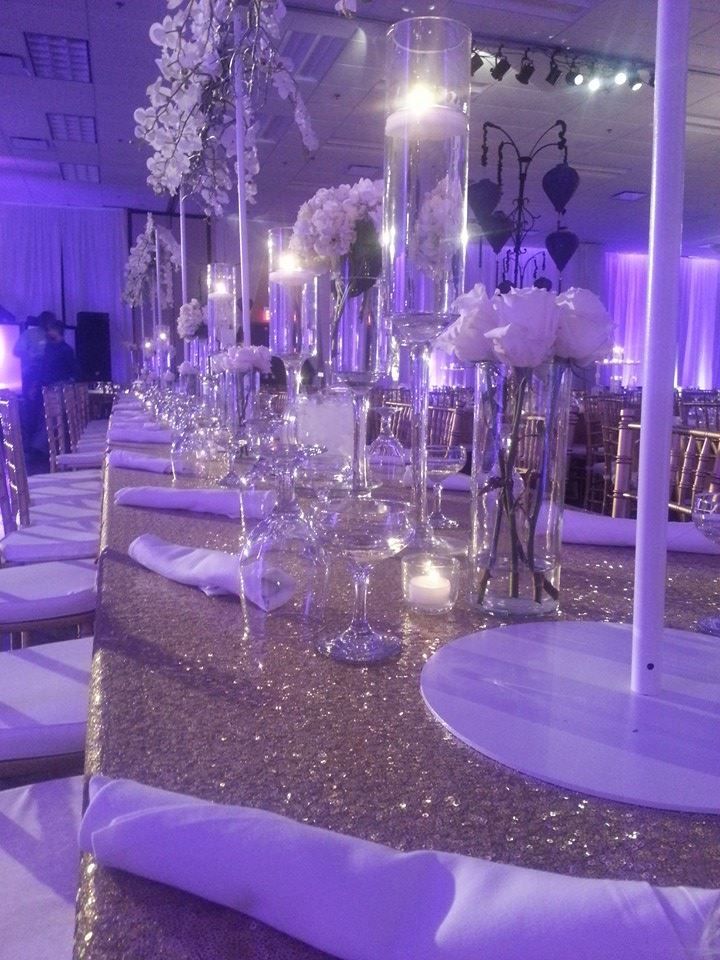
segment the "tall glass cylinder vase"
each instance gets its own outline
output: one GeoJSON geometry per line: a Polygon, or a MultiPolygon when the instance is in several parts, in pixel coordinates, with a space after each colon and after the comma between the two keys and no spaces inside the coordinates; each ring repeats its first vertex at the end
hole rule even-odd
{"type": "Polygon", "coordinates": [[[400,21],[388,31],[386,64],[387,114],[385,125],[383,232],[384,275],[388,286],[388,309],[398,341],[413,348],[413,480],[417,530],[413,548],[430,550],[436,546],[426,524],[426,486],[428,397],[430,344],[455,317],[453,302],[463,292],[466,230],[471,34],[466,25],[446,18],[420,17],[400,21]]]}
{"type": "Polygon", "coordinates": [[[235,345],[237,338],[238,322],[235,266],[224,263],[208,264],[207,271],[208,299],[207,304],[208,350],[211,355],[235,345]]]}
{"type": "Polygon", "coordinates": [[[288,409],[294,417],[300,384],[300,373],[303,362],[317,355],[317,328],[318,286],[316,274],[304,268],[289,246],[293,231],[292,227],[279,227],[268,231],[269,287],[269,311],[270,319],[269,344],[272,354],[281,358],[286,368],[287,378],[288,409]]]}
{"type": "Polygon", "coordinates": [[[552,363],[536,368],[517,368],[497,363],[483,363],[476,365],[471,510],[471,603],[499,616],[547,616],[556,612],[559,602],[562,524],[564,504],[571,374],[566,364],[552,363]]]}
{"type": "Polygon", "coordinates": [[[352,493],[356,496],[369,496],[366,453],[367,421],[370,388],[386,371],[389,355],[389,324],[382,308],[379,282],[376,277],[350,276],[350,258],[343,258],[340,269],[332,276],[331,285],[333,309],[330,364],[334,383],[340,383],[348,387],[352,393],[354,418],[353,437],[352,493]]]}
{"type": "Polygon", "coordinates": [[[207,336],[203,337],[199,335],[185,340],[185,350],[188,361],[200,376],[207,376],[208,370],[208,341],[207,336]]]}

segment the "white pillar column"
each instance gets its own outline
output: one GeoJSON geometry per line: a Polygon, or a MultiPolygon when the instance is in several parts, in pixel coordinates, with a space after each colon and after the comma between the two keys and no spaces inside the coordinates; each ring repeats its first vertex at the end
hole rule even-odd
{"type": "MultiPolygon", "coordinates": [[[[234,80],[236,121],[235,126],[238,207],[239,248],[240,252],[240,275],[239,279],[241,291],[243,342],[246,346],[250,344],[251,330],[250,326],[249,263],[247,225],[247,211],[245,173],[245,120],[243,106],[243,67],[242,58],[237,56],[235,62],[235,71],[234,80]]],[[[236,9],[233,20],[236,49],[243,30],[241,10],[236,9]]]]}
{"type": "Polygon", "coordinates": [[[689,0],[659,0],[656,45],[654,123],[647,314],[644,347],[635,579],[631,689],[636,694],[657,695],[661,685],[661,649],[665,602],[667,525],[672,417],[684,186],[684,162],[689,21],[689,0]]]}

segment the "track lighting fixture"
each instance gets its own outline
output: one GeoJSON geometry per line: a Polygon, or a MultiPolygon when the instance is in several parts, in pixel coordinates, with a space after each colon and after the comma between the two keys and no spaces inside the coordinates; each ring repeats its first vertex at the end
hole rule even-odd
{"type": "Polygon", "coordinates": [[[516,80],[523,85],[527,85],[535,71],[535,67],[533,62],[529,55],[529,50],[526,49],[521,61],[520,68],[516,74],[516,80]]]}
{"type": "Polygon", "coordinates": [[[561,70],[558,66],[554,58],[551,58],[549,71],[546,80],[547,83],[554,86],[562,74],[561,70]]]}
{"type": "Polygon", "coordinates": [[[629,74],[628,79],[628,83],[632,91],[637,91],[641,89],[642,85],[642,80],[638,71],[633,69],[629,74]]]}
{"type": "Polygon", "coordinates": [[[628,78],[626,71],[620,68],[615,74],[614,79],[614,83],[619,86],[623,85],[627,82],[628,78]]]}
{"type": "Polygon", "coordinates": [[[572,86],[573,85],[578,86],[583,84],[584,80],[584,76],[578,69],[575,61],[573,61],[570,66],[569,70],[567,71],[565,79],[567,84],[572,86]]]}
{"type": "Polygon", "coordinates": [[[475,75],[476,72],[482,67],[484,62],[482,56],[478,50],[473,50],[471,56],[470,65],[471,71],[471,75],[475,75]]]}
{"type": "Polygon", "coordinates": [[[495,60],[495,65],[491,68],[490,73],[493,78],[498,81],[502,80],[506,73],[510,70],[511,66],[510,62],[506,56],[502,52],[502,47],[499,47],[495,60]]]}

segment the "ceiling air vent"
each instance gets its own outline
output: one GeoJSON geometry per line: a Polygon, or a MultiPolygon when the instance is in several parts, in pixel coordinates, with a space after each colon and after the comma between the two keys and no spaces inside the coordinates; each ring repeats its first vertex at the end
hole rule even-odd
{"type": "Polygon", "coordinates": [[[100,183],[100,174],[99,167],[93,164],[71,163],[61,163],[60,166],[63,179],[67,181],[93,183],[100,183]]]}
{"type": "Polygon", "coordinates": [[[82,82],[89,83],[91,78],[88,41],[80,39],[26,32],[25,37],[34,73],[37,78],[82,82]]]}
{"type": "Polygon", "coordinates": [[[48,113],[47,117],[52,139],[56,141],[93,143],[97,142],[95,119],[93,116],[78,115],[61,113],[48,113]]]}

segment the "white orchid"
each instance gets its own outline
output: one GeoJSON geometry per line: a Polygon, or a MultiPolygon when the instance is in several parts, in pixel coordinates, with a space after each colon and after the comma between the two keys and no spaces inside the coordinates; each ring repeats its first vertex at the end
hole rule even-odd
{"type": "Polygon", "coordinates": [[[151,286],[155,283],[156,233],[159,241],[160,251],[168,254],[164,259],[161,255],[160,270],[160,283],[161,307],[170,307],[173,302],[173,273],[180,269],[180,247],[170,231],[163,227],[155,225],[152,214],[148,213],[144,231],[136,239],[130,251],[125,268],[125,284],[122,296],[124,301],[133,306],[137,306],[144,301],[146,290],[151,293],[151,286]]]}
{"type": "Polygon", "coordinates": [[[156,192],[178,193],[181,188],[198,196],[207,214],[220,214],[229,201],[235,180],[235,109],[234,68],[239,63],[243,78],[242,113],[245,121],[244,164],[247,198],[252,203],[256,194],[255,179],[259,170],[254,102],[263,97],[270,80],[281,97],[291,102],[304,145],[312,153],[318,146],[303,99],[292,77],[292,62],[279,56],[275,43],[280,35],[280,23],[286,12],[283,0],[251,0],[247,10],[248,26],[238,39],[233,34],[234,13],[241,8],[240,0],[168,0],[168,15],[150,28],[150,40],[161,49],[157,62],[161,76],[147,88],[149,106],[135,110],[136,136],[146,141],[154,152],[147,162],[149,173],[148,182],[156,192]]]}

